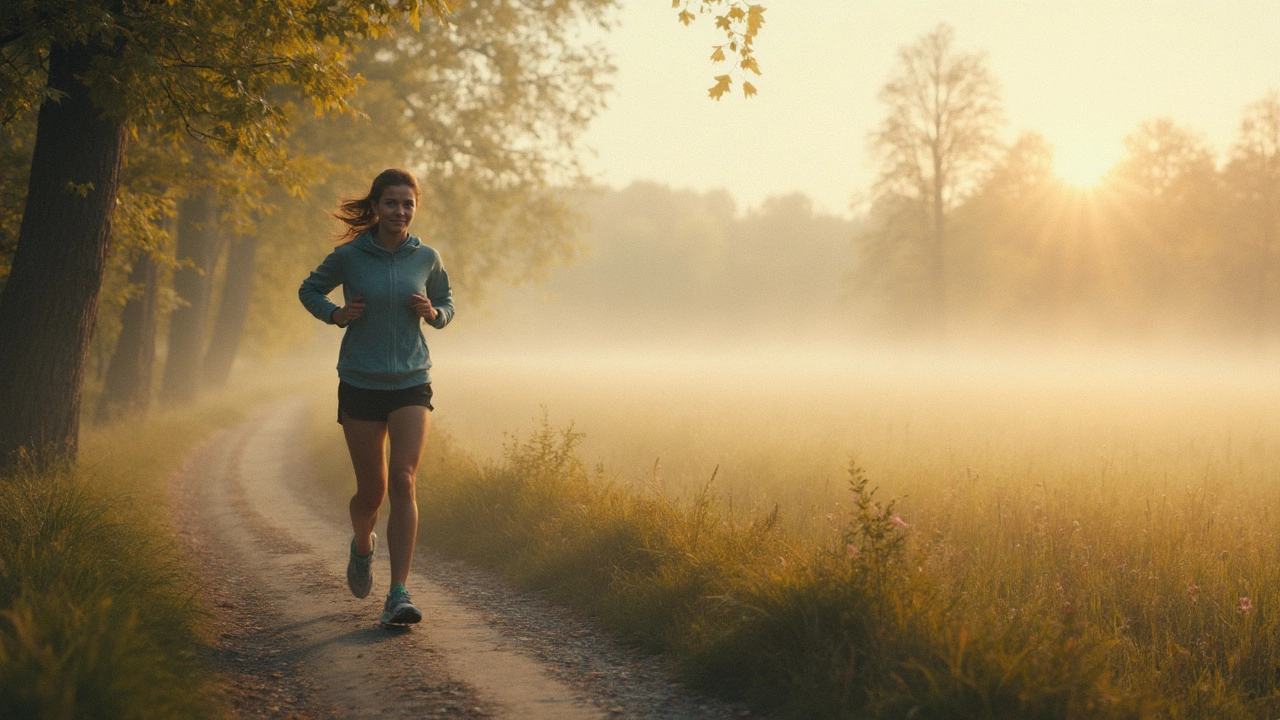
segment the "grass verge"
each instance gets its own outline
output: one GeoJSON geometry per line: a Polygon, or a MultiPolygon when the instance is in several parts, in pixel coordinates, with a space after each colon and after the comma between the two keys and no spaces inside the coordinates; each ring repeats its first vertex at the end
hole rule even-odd
{"type": "Polygon", "coordinates": [[[890,502],[879,502],[860,468],[850,467],[851,509],[845,525],[826,542],[790,540],[777,526],[777,510],[742,522],[720,512],[710,484],[687,503],[613,486],[583,467],[574,453],[580,435],[544,426],[527,439],[509,444],[502,462],[463,473],[455,461],[449,473],[430,472],[420,491],[421,538],[450,552],[502,570],[518,582],[593,614],[612,633],[645,649],[670,655],[691,685],[783,717],[808,718],[1116,718],[1141,716],[1143,701],[1112,686],[1102,647],[1059,613],[1025,615],[1020,618],[989,617],[958,606],[924,567],[931,552],[928,543],[912,540],[890,502]]]}
{"type": "Polygon", "coordinates": [[[187,451],[215,430],[241,420],[255,395],[228,393],[189,409],[85,432],[78,467],[54,471],[16,470],[0,479],[0,718],[201,718],[222,716],[215,688],[196,651],[204,645],[206,615],[195,598],[196,573],[178,546],[169,521],[166,478],[179,467],[187,451]]]}
{"type": "MultiPolygon", "coordinates": [[[[1108,664],[1108,646],[1057,606],[1051,593],[1015,617],[996,611],[983,602],[969,603],[945,574],[953,569],[940,561],[938,543],[902,526],[891,502],[880,502],[860,468],[850,467],[851,505],[839,529],[823,540],[790,536],[779,526],[777,509],[746,518],[724,512],[710,483],[687,502],[611,484],[577,458],[578,433],[544,425],[527,438],[509,443],[501,460],[483,466],[455,448],[449,434],[433,430],[419,477],[420,540],[451,554],[503,571],[514,581],[588,613],[614,635],[649,652],[666,654],[691,686],[784,718],[1135,718],[1151,713],[1152,705],[1142,695],[1116,685],[1108,664]]],[[[345,450],[331,428],[316,428],[316,467],[331,468],[331,486],[340,494],[351,489],[345,450]]]]}

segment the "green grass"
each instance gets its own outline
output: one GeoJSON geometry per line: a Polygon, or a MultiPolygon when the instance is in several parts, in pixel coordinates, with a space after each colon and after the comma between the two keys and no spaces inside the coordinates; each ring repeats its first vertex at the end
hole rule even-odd
{"type": "Polygon", "coordinates": [[[210,631],[209,613],[199,603],[199,582],[189,560],[183,555],[170,525],[166,481],[190,449],[216,429],[240,421],[258,392],[225,393],[187,410],[87,431],[81,441],[81,460],[78,467],[54,471],[16,470],[0,479],[0,718],[210,718],[223,716],[216,684],[198,655],[210,631]]]}

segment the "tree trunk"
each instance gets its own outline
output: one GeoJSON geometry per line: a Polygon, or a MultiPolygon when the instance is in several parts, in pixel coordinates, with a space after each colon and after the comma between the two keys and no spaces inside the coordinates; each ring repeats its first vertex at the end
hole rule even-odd
{"type": "Polygon", "coordinates": [[[76,455],[82,378],[110,241],[110,220],[116,197],[125,138],[123,123],[105,116],[91,101],[89,89],[79,81],[96,56],[112,52],[99,45],[78,44],[68,47],[56,43],[50,48],[47,86],[58,93],[60,100],[46,99],[39,110],[27,198],[10,276],[0,301],[0,387],[0,461],[10,462],[25,454],[39,465],[74,461],[76,455]]]}
{"type": "Polygon", "coordinates": [[[159,268],[153,257],[142,251],[135,261],[129,277],[129,284],[142,287],[141,293],[128,300],[123,310],[121,332],[106,371],[104,389],[95,414],[95,421],[102,422],[124,417],[144,416],[150,406],[153,367],[155,354],[155,341],[159,283],[159,268]]]}
{"type": "Polygon", "coordinates": [[[945,344],[948,323],[946,257],[947,250],[945,233],[944,180],[940,150],[934,150],[934,172],[931,202],[933,210],[931,273],[934,292],[933,301],[934,341],[940,345],[945,344]]]}
{"type": "Polygon", "coordinates": [[[232,244],[228,255],[221,304],[203,366],[205,387],[221,388],[227,381],[239,347],[251,303],[258,239],[256,235],[247,235],[232,244]]]}
{"type": "Polygon", "coordinates": [[[179,202],[177,216],[177,261],[186,264],[174,272],[173,288],[182,305],[174,309],[170,317],[167,355],[161,390],[161,400],[167,406],[192,403],[198,394],[210,306],[212,274],[222,247],[218,239],[216,190],[211,186],[194,189],[189,197],[179,202]]]}

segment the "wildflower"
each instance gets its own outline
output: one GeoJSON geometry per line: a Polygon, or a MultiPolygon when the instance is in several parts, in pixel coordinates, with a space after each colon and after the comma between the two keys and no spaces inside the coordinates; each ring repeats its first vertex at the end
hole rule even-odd
{"type": "Polygon", "coordinates": [[[1250,598],[1246,596],[1240,598],[1237,608],[1239,612],[1247,614],[1253,610],[1253,606],[1250,598]]]}
{"type": "Polygon", "coordinates": [[[1197,584],[1189,584],[1186,589],[1188,596],[1192,602],[1196,602],[1200,589],[1197,584]]]}
{"type": "Polygon", "coordinates": [[[852,544],[846,544],[846,553],[849,558],[854,558],[858,557],[860,553],[858,548],[852,544]]]}
{"type": "Polygon", "coordinates": [[[890,521],[902,528],[906,529],[910,528],[910,525],[904,521],[899,515],[894,515],[890,517],[890,521]]]}

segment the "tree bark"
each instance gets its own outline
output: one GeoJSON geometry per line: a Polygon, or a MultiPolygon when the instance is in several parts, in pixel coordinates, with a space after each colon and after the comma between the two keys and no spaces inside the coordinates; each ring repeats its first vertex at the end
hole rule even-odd
{"type": "Polygon", "coordinates": [[[46,99],[40,107],[26,202],[10,276],[0,297],[0,383],[0,462],[9,463],[25,455],[39,465],[74,461],[77,447],[82,378],[110,241],[110,220],[116,197],[125,138],[124,123],[106,116],[91,100],[89,90],[80,80],[97,56],[111,54],[111,48],[83,43],[70,46],[55,44],[50,48],[47,84],[61,99],[46,99]]]}
{"type": "Polygon", "coordinates": [[[173,289],[183,304],[174,309],[170,317],[167,354],[161,390],[161,401],[167,406],[192,403],[198,396],[205,339],[207,334],[213,271],[222,248],[217,227],[217,191],[211,186],[194,189],[191,196],[179,202],[177,216],[177,261],[186,264],[174,272],[173,289]]]}
{"type": "Polygon", "coordinates": [[[210,388],[220,388],[227,382],[240,344],[251,303],[258,239],[256,235],[241,236],[232,244],[228,256],[220,308],[203,365],[204,385],[210,388]]]}
{"type": "Polygon", "coordinates": [[[123,310],[121,332],[106,371],[104,389],[95,413],[95,421],[102,422],[125,417],[137,417],[145,415],[150,405],[153,374],[159,282],[159,267],[151,256],[144,252],[138,254],[129,277],[129,284],[143,287],[140,294],[128,300],[123,310]]]}

